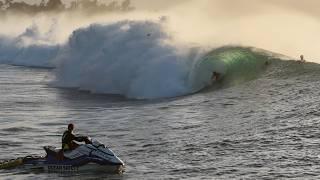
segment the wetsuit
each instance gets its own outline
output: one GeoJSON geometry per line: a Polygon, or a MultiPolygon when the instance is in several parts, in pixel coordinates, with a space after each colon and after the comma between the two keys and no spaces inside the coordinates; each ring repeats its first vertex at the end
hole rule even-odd
{"type": "Polygon", "coordinates": [[[62,138],[62,147],[63,151],[72,150],[74,149],[79,145],[73,141],[76,141],[81,142],[86,141],[87,137],[73,135],[75,134],[71,133],[73,132],[68,130],[64,132],[62,138]]]}
{"type": "Polygon", "coordinates": [[[220,74],[216,72],[213,72],[212,75],[211,80],[214,81],[218,81],[220,78],[220,74]]]}

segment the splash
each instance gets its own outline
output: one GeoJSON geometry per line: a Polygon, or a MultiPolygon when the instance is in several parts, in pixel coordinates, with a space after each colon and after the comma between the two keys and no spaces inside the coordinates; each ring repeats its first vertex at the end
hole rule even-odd
{"type": "Polygon", "coordinates": [[[169,44],[170,36],[166,34],[160,24],[148,21],[124,21],[109,25],[103,25],[95,24],[88,27],[75,31],[70,38],[68,43],[58,58],[59,63],[57,67],[57,78],[53,85],[61,87],[77,88],[83,90],[87,90],[94,93],[120,94],[132,98],[152,98],[173,97],[189,93],[188,81],[187,77],[189,71],[188,62],[193,60],[189,58],[188,51],[182,51],[179,48],[169,44]]]}
{"type": "Polygon", "coordinates": [[[60,47],[57,43],[56,45],[53,39],[54,35],[55,20],[48,32],[42,33],[36,24],[34,24],[26,29],[26,30],[16,37],[0,36],[0,63],[3,63],[15,65],[31,66],[38,67],[53,68],[52,59],[58,54],[60,47]]]}

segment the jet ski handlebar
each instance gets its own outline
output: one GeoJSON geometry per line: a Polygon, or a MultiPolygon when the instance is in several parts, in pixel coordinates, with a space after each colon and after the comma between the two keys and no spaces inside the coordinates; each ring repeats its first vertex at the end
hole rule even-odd
{"type": "Polygon", "coordinates": [[[90,137],[86,136],[85,136],[84,140],[86,144],[92,144],[92,139],[90,137]]]}
{"type": "Polygon", "coordinates": [[[90,137],[86,136],[77,136],[76,139],[76,141],[83,142],[85,142],[85,144],[92,144],[92,139],[90,137]]]}

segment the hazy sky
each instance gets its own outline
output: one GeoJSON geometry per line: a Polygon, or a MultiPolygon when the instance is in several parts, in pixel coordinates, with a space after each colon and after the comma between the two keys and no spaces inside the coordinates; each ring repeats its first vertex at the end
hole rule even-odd
{"type": "MultiPolygon", "coordinates": [[[[320,46],[320,0],[221,0],[187,0],[183,2],[179,1],[168,1],[168,11],[176,15],[168,16],[172,17],[172,23],[176,24],[177,34],[181,38],[187,39],[196,42],[218,46],[232,44],[253,46],[284,54],[295,58],[299,57],[299,54],[304,54],[308,60],[313,59],[313,61],[320,61],[320,54],[318,50],[320,46]]],[[[137,0],[141,2],[144,0],[137,0]]]]}
{"type": "MultiPolygon", "coordinates": [[[[306,58],[320,59],[320,54],[318,48],[320,45],[320,0],[221,0],[130,0],[137,9],[134,13],[121,18],[133,18],[137,16],[141,19],[159,18],[161,16],[167,16],[169,20],[168,23],[174,36],[179,39],[197,43],[203,45],[218,46],[232,44],[250,46],[254,46],[295,57],[299,57],[300,54],[305,54],[306,58]]],[[[24,0],[35,3],[40,2],[40,0],[24,0]]],[[[62,0],[67,3],[73,0],[62,0]]],[[[113,0],[99,0],[109,2],[113,0]]],[[[107,17],[103,17],[102,20],[107,20],[107,17]]],[[[120,19],[117,17],[110,17],[116,19],[120,19]]]]}

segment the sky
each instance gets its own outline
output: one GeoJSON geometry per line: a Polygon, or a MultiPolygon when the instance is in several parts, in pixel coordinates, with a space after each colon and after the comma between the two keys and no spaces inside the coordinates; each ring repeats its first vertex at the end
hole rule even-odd
{"type": "Polygon", "coordinates": [[[183,37],[195,42],[209,45],[210,44],[215,46],[232,44],[257,47],[283,54],[298,59],[300,54],[304,54],[307,60],[320,62],[320,54],[318,50],[320,46],[320,12],[318,9],[320,6],[320,0],[308,0],[304,1],[298,0],[190,0],[182,2],[180,1],[168,2],[171,6],[167,6],[168,10],[173,14],[173,23],[177,23],[180,28],[179,34],[183,37]]]}
{"type": "MultiPolygon", "coordinates": [[[[135,14],[127,17],[139,17],[139,19],[148,19],[156,17],[165,16],[168,18],[168,26],[174,37],[181,41],[186,41],[205,46],[241,45],[246,46],[252,46],[268,50],[287,55],[294,58],[298,58],[303,53],[307,59],[320,62],[320,53],[317,51],[320,46],[320,13],[319,9],[320,5],[320,0],[218,0],[130,0],[136,9],[135,14]]],[[[30,3],[40,2],[40,0],[24,0],[30,3]]],[[[72,0],[63,0],[67,3],[72,0]]],[[[99,0],[109,2],[112,0],[99,0]]]]}

